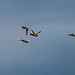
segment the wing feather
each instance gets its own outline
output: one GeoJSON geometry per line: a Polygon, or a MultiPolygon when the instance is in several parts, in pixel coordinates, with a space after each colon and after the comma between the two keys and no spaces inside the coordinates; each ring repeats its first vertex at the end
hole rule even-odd
{"type": "Polygon", "coordinates": [[[35,34],[33,30],[30,31],[34,34],[35,34]]]}
{"type": "Polygon", "coordinates": [[[40,31],[35,34],[38,34],[42,31],[40,31]]]}

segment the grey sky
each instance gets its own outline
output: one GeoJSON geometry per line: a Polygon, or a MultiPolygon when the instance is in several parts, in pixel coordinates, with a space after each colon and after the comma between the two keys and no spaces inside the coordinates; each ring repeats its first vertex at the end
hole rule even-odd
{"type": "MultiPolygon", "coordinates": [[[[75,38],[70,37],[67,35],[71,32],[75,33],[75,1],[73,0],[0,0],[0,39],[0,75],[75,75],[75,58],[74,60],[75,54],[75,38]],[[25,26],[27,26],[30,30],[32,29],[36,32],[41,30],[41,32],[38,37],[33,37],[29,35],[27,36],[25,36],[25,31],[20,29],[22,25],[25,26]],[[24,42],[17,41],[18,38],[29,39],[31,43],[27,44],[23,43],[24,42]]],[[[28,32],[31,33],[31,31],[28,32]]]]}

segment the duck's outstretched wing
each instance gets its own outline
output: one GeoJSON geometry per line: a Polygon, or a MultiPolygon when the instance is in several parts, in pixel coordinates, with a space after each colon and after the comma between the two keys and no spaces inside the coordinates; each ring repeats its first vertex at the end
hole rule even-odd
{"type": "Polygon", "coordinates": [[[30,31],[34,34],[36,33],[32,30],[30,31]]]}
{"type": "Polygon", "coordinates": [[[42,31],[40,31],[35,34],[38,34],[42,31]]]}
{"type": "Polygon", "coordinates": [[[26,28],[26,36],[28,34],[28,30],[30,29],[26,28]]]}
{"type": "Polygon", "coordinates": [[[28,30],[30,30],[26,27],[22,26],[23,27],[21,28],[26,30],[26,36],[28,34],[28,30]]]}
{"type": "Polygon", "coordinates": [[[26,30],[26,36],[28,34],[28,30],[26,30]]]}

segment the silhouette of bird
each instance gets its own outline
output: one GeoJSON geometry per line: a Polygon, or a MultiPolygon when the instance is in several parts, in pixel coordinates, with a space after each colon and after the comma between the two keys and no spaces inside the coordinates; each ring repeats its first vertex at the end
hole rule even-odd
{"type": "Polygon", "coordinates": [[[21,41],[25,43],[29,43],[30,40],[27,40],[19,39],[17,40],[21,41]]]}
{"type": "Polygon", "coordinates": [[[28,34],[28,30],[30,30],[26,27],[22,26],[23,27],[21,28],[26,30],[26,36],[28,34]]]}
{"type": "Polygon", "coordinates": [[[42,31],[40,31],[36,33],[32,30],[30,31],[33,33],[29,34],[36,37],[38,37],[37,33],[38,34],[42,31]]]}
{"type": "Polygon", "coordinates": [[[75,34],[71,33],[70,32],[69,36],[75,37],[75,34]]]}

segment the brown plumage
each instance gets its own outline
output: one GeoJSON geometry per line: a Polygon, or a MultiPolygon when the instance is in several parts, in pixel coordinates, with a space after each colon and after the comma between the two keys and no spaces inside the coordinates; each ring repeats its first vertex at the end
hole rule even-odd
{"type": "Polygon", "coordinates": [[[19,39],[17,40],[21,41],[25,43],[29,43],[30,40],[27,40],[19,39]]]}
{"type": "Polygon", "coordinates": [[[26,27],[22,26],[23,27],[21,28],[26,30],[26,36],[28,34],[28,30],[30,30],[26,27]]]}
{"type": "Polygon", "coordinates": [[[36,37],[38,37],[37,33],[38,34],[42,31],[40,31],[36,33],[32,30],[30,31],[33,33],[29,34],[36,37]]]}
{"type": "Polygon", "coordinates": [[[69,36],[75,37],[75,34],[71,33],[70,32],[69,36]]]}

